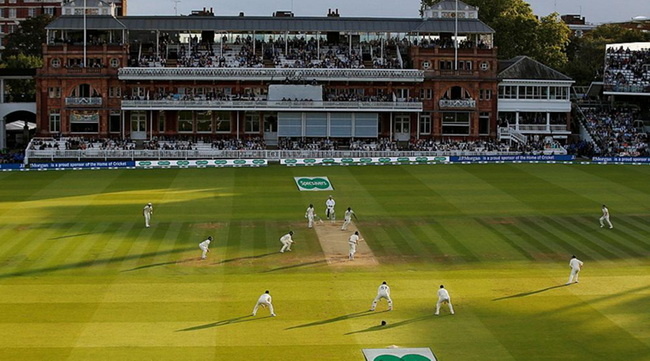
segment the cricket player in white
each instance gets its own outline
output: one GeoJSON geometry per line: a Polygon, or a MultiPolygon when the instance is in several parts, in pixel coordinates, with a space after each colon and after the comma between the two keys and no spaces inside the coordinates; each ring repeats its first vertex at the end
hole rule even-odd
{"type": "Polygon", "coordinates": [[[453,307],[451,302],[450,300],[450,296],[448,292],[444,287],[444,285],[440,285],[440,289],[438,291],[438,300],[436,306],[436,310],[435,315],[439,315],[440,308],[441,304],[446,303],[447,303],[451,314],[453,315],[454,313],[453,307]]]}
{"type": "Polygon", "coordinates": [[[209,251],[209,246],[212,240],[212,238],[210,235],[208,238],[199,244],[199,247],[202,251],[202,255],[201,259],[206,259],[207,255],[207,254],[209,251]]]}
{"type": "Polygon", "coordinates": [[[335,219],[336,219],[335,214],[335,202],[331,194],[326,202],[326,213],[327,219],[330,219],[331,223],[334,223],[335,219]]]}
{"type": "Polygon", "coordinates": [[[153,213],[153,208],[152,203],[148,203],[143,209],[143,214],[145,221],[145,227],[148,228],[150,227],[150,223],[151,217],[153,213]]]}
{"type": "Polygon", "coordinates": [[[567,285],[572,283],[575,278],[575,283],[579,283],[578,277],[580,272],[583,265],[583,262],[578,259],[577,259],[575,255],[573,255],[569,263],[569,265],[571,269],[571,271],[568,282],[566,283],[567,285]]]}
{"type": "Polygon", "coordinates": [[[601,229],[602,228],[604,227],[604,222],[606,222],[609,226],[610,229],[614,228],[610,220],[610,217],[608,208],[604,205],[603,204],[602,209],[603,215],[602,215],[599,220],[601,229]]]}
{"type": "Polygon", "coordinates": [[[252,316],[255,316],[259,307],[265,308],[268,307],[272,316],[276,316],[272,303],[272,299],[269,293],[269,290],[266,290],[264,294],[263,294],[259,297],[257,302],[253,309],[252,316]]]}
{"type": "Polygon", "coordinates": [[[390,297],[390,289],[386,282],[385,281],[379,286],[378,290],[377,295],[373,301],[370,311],[375,311],[377,304],[382,298],[387,300],[388,304],[388,311],[392,311],[393,307],[392,300],[390,297]]]}
{"type": "Polygon", "coordinates": [[[349,244],[349,260],[354,260],[354,256],[356,252],[356,248],[358,244],[358,242],[362,240],[359,236],[359,232],[355,231],[349,238],[348,242],[349,244]]]}
{"type": "Polygon", "coordinates": [[[288,231],[290,232],[286,234],[280,238],[280,241],[283,245],[280,251],[280,253],[284,253],[286,251],[291,251],[291,245],[294,241],[292,239],[293,231],[288,231]]]}
{"type": "Polygon", "coordinates": [[[344,218],[344,222],[342,226],[341,230],[347,230],[347,228],[351,222],[352,216],[356,216],[353,210],[349,207],[348,207],[345,213],[344,218]]]}
{"type": "Polygon", "coordinates": [[[312,228],[313,227],[314,217],[315,216],[313,204],[310,204],[306,211],[305,216],[308,220],[308,228],[312,228]]]}

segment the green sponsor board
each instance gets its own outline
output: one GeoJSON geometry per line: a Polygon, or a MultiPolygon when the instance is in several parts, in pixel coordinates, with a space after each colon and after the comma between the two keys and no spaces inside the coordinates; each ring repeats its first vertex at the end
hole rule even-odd
{"type": "Polygon", "coordinates": [[[322,176],[318,177],[294,177],[294,180],[297,186],[300,191],[318,191],[333,190],[332,185],[328,178],[329,177],[322,176]]]}
{"type": "Polygon", "coordinates": [[[215,160],[214,164],[215,163],[217,165],[224,165],[228,163],[227,160],[215,160]]]}
{"type": "MultiPolygon", "coordinates": [[[[177,165],[180,166],[186,166],[190,164],[190,162],[188,161],[177,161],[177,165]]],[[[162,165],[162,162],[159,163],[162,165]]]]}
{"type": "Polygon", "coordinates": [[[247,162],[246,160],[238,159],[239,160],[235,160],[233,163],[237,165],[239,165],[246,164],[247,162]]]}
{"type": "Polygon", "coordinates": [[[208,161],[196,161],[196,164],[200,166],[207,165],[208,163],[208,161]]]}
{"type": "Polygon", "coordinates": [[[252,161],[253,164],[258,165],[265,164],[266,162],[265,160],[261,159],[256,159],[252,161]]]}
{"type": "Polygon", "coordinates": [[[384,349],[363,349],[362,351],[366,360],[371,361],[437,361],[437,359],[433,353],[429,348],[386,348],[384,349]]]}
{"type": "Polygon", "coordinates": [[[138,161],[138,166],[150,166],[153,164],[149,161],[140,161],[139,163],[138,161]]]}
{"type": "Polygon", "coordinates": [[[295,159],[286,159],[285,162],[287,164],[296,164],[297,162],[297,160],[295,159]]]}

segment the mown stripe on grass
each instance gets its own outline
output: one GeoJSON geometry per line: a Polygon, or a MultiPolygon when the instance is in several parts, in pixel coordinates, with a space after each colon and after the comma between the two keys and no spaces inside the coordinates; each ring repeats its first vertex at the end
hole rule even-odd
{"type": "Polygon", "coordinates": [[[537,259],[554,259],[553,255],[557,254],[557,250],[547,244],[539,235],[536,231],[526,226],[526,224],[521,221],[529,217],[519,217],[516,222],[505,226],[518,231],[514,232],[519,235],[522,241],[530,245],[540,252],[531,253],[532,256],[537,259]]]}
{"type": "Polygon", "coordinates": [[[563,235],[559,235],[552,231],[560,231],[546,224],[543,218],[533,217],[535,218],[525,217],[521,217],[519,220],[523,225],[540,236],[539,239],[540,239],[555,243],[560,249],[556,249],[555,253],[561,256],[568,254],[577,254],[581,253],[581,250],[568,241],[567,243],[568,238],[563,235]],[[565,250],[567,252],[561,253],[561,249],[565,250]]]}
{"type": "Polygon", "coordinates": [[[591,218],[585,217],[573,216],[566,219],[567,223],[575,227],[579,227],[587,230],[583,233],[586,234],[590,232],[595,235],[594,241],[613,252],[615,252],[622,258],[634,257],[639,253],[627,245],[628,244],[623,243],[616,239],[612,238],[613,231],[608,228],[601,228],[592,226],[591,218]]]}
{"type": "Polygon", "coordinates": [[[466,246],[450,232],[454,231],[447,230],[445,226],[439,223],[436,223],[432,225],[433,230],[438,234],[441,239],[452,247],[456,252],[456,256],[460,256],[464,261],[469,262],[474,262],[479,261],[479,257],[478,257],[466,246]]]}
{"type": "Polygon", "coordinates": [[[650,228],[648,227],[649,223],[641,217],[629,216],[624,217],[617,217],[615,221],[616,223],[615,228],[618,233],[621,230],[616,226],[620,223],[622,226],[622,232],[629,236],[624,239],[630,239],[636,245],[646,251],[650,250],[650,228]]]}
{"type": "Polygon", "coordinates": [[[522,256],[527,259],[533,261],[536,259],[522,244],[528,244],[522,241],[521,237],[512,237],[513,234],[514,233],[502,226],[498,228],[492,223],[488,220],[480,217],[476,217],[475,221],[484,227],[488,231],[495,235],[498,239],[502,240],[509,246],[522,256]]]}
{"type": "Polygon", "coordinates": [[[23,242],[25,247],[21,248],[18,254],[24,256],[21,260],[15,263],[13,267],[5,267],[6,270],[10,272],[15,272],[30,268],[31,267],[35,267],[44,266],[41,258],[45,254],[47,254],[48,250],[54,246],[53,242],[48,240],[50,238],[57,233],[57,227],[52,227],[42,230],[38,237],[34,237],[35,232],[28,232],[33,236],[26,238],[23,242]]]}
{"type": "MultiPolygon", "coordinates": [[[[619,226],[612,229],[601,228],[602,232],[599,233],[599,238],[611,245],[633,256],[637,256],[645,250],[647,250],[644,246],[643,242],[629,234],[629,229],[623,224],[625,223],[621,221],[619,226]]],[[[590,221],[592,217],[577,217],[576,215],[575,219],[579,219],[583,221],[590,221]]]]}
{"type": "Polygon", "coordinates": [[[422,245],[422,251],[431,256],[439,256],[443,255],[443,253],[436,243],[434,243],[430,236],[428,229],[430,229],[432,221],[428,219],[414,219],[414,224],[410,227],[414,241],[415,243],[416,239],[421,247],[422,245]]]}
{"type": "Polygon", "coordinates": [[[582,249],[588,249],[599,255],[601,259],[605,260],[610,259],[619,259],[624,257],[615,252],[611,251],[604,247],[601,243],[596,241],[590,237],[586,237],[585,234],[591,234],[593,231],[592,227],[583,225],[581,226],[577,226],[567,221],[563,218],[558,218],[544,217],[546,223],[556,228],[573,240],[580,244],[582,249]]]}

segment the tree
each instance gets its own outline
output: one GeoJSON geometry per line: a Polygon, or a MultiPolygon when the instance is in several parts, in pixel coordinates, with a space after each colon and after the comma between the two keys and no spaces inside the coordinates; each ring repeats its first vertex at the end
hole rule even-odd
{"type": "Polygon", "coordinates": [[[21,54],[42,57],[42,46],[46,41],[46,32],[45,28],[54,18],[46,13],[38,16],[29,18],[21,22],[15,32],[10,34],[6,37],[7,42],[3,53],[3,57],[12,56],[21,54]]]}
{"type": "MultiPolygon", "coordinates": [[[[5,91],[6,101],[11,102],[15,102],[34,101],[36,92],[35,87],[35,81],[32,79],[9,79],[5,81],[5,91]]],[[[0,63],[0,68],[13,69],[34,69],[42,67],[43,63],[42,58],[35,56],[30,56],[22,54],[18,54],[4,58],[2,63],[0,63]]]]}
{"type": "MultiPolygon", "coordinates": [[[[523,0],[464,0],[466,4],[479,7],[479,19],[484,22],[495,30],[494,42],[498,49],[498,58],[507,59],[521,55],[526,55],[552,67],[561,67],[566,63],[567,59],[565,52],[569,39],[570,31],[566,25],[558,19],[558,15],[554,13],[540,19],[535,16],[529,4],[523,0]]],[[[438,2],[440,0],[421,0],[421,13],[424,8],[438,2]]]]}

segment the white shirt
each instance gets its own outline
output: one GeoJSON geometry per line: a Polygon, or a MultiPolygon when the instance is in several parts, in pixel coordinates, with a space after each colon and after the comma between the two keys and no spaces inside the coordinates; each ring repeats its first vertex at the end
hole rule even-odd
{"type": "Polygon", "coordinates": [[[603,217],[609,217],[609,212],[607,207],[603,207],[602,209],[603,215],[603,217]]]}
{"type": "Polygon", "coordinates": [[[389,295],[390,291],[389,285],[383,284],[379,286],[378,290],[378,294],[382,294],[389,295]]]}
{"type": "Polygon", "coordinates": [[[576,258],[572,258],[569,263],[570,267],[574,270],[580,270],[584,263],[576,258]]]}
{"type": "Polygon", "coordinates": [[[146,215],[151,215],[153,212],[153,206],[147,205],[146,205],[143,210],[143,214],[146,215]]]}
{"type": "Polygon", "coordinates": [[[314,215],[314,208],[312,207],[308,207],[306,211],[306,216],[312,218],[314,215]]]}
{"type": "Polygon", "coordinates": [[[206,249],[208,248],[211,241],[208,239],[206,239],[206,240],[200,243],[199,246],[201,248],[206,248],[206,249]]]}
{"type": "Polygon", "coordinates": [[[329,198],[326,202],[326,207],[330,209],[333,209],[335,205],[335,202],[333,198],[329,198]]]}
{"type": "Polygon", "coordinates": [[[354,211],[350,210],[346,210],[344,217],[345,217],[345,220],[349,221],[354,213],[354,211]]]}
{"type": "Polygon", "coordinates": [[[438,291],[438,295],[439,299],[444,300],[449,300],[450,298],[450,296],[447,290],[443,288],[440,288],[438,291]]]}
{"type": "Polygon", "coordinates": [[[357,244],[359,239],[359,236],[355,234],[352,234],[349,238],[349,244],[357,244]]]}
{"type": "Polygon", "coordinates": [[[259,298],[257,302],[260,303],[271,303],[272,299],[270,295],[271,294],[263,293],[259,298]]]}
{"type": "Polygon", "coordinates": [[[293,243],[292,237],[291,234],[288,233],[281,237],[280,240],[283,243],[293,243]]]}

